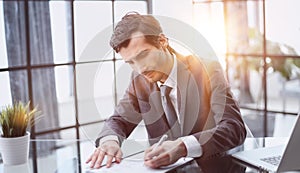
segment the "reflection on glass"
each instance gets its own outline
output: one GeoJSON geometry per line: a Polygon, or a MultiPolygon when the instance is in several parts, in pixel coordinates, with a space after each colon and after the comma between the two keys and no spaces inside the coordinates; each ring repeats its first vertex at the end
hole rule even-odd
{"type": "MultiPolygon", "coordinates": [[[[241,109],[241,111],[242,117],[246,125],[247,125],[254,137],[264,137],[264,116],[263,112],[258,111],[254,111],[245,109],[241,109]]],[[[274,130],[275,114],[272,113],[268,113],[267,116],[267,128],[267,136],[273,136],[274,130]]]]}
{"type": "Polygon", "coordinates": [[[53,132],[54,137],[55,136],[60,136],[64,139],[68,139],[67,140],[59,140],[49,139],[49,135],[40,135],[36,137],[43,142],[36,142],[36,146],[37,162],[38,172],[70,172],[68,171],[75,172],[72,170],[76,169],[76,165],[72,165],[73,163],[73,158],[77,158],[77,151],[76,144],[75,142],[71,142],[71,144],[69,139],[73,139],[72,140],[76,139],[76,131],[75,127],[74,129],[63,130],[59,132],[53,132]],[[41,140],[41,139],[45,139],[46,140],[41,140]],[[63,135],[66,134],[68,135],[63,135]],[[65,147],[68,146],[70,147],[65,147]]]}
{"type": "Polygon", "coordinates": [[[108,1],[107,2],[103,1],[74,1],[74,17],[75,41],[75,53],[76,61],[88,61],[99,60],[99,56],[105,56],[100,54],[96,53],[91,56],[87,57],[84,59],[81,58],[83,52],[90,43],[95,37],[99,33],[108,28],[110,32],[108,33],[107,38],[100,38],[106,40],[102,40],[101,44],[93,45],[96,47],[92,50],[97,52],[97,49],[101,49],[104,46],[109,47],[109,38],[111,34],[112,30],[112,13],[111,9],[112,3],[108,1]]]}
{"type": "Polygon", "coordinates": [[[80,64],[76,66],[76,75],[78,103],[79,118],[79,122],[82,123],[105,119],[108,116],[113,112],[114,102],[114,73],[113,62],[103,62],[101,63],[94,63],[80,64]]]}

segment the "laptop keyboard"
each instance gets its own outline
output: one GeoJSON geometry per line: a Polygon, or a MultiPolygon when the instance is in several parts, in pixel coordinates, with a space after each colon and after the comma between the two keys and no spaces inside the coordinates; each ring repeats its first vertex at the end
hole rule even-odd
{"type": "Polygon", "coordinates": [[[278,166],[280,162],[281,158],[281,156],[271,156],[273,157],[269,157],[260,159],[261,160],[276,166],[278,166]]]}

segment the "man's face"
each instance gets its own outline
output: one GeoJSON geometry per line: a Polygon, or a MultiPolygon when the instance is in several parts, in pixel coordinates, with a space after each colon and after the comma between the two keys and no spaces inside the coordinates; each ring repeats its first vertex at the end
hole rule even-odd
{"type": "Polygon", "coordinates": [[[159,81],[164,82],[168,76],[172,68],[173,64],[173,59],[169,53],[161,48],[157,48],[154,46],[146,42],[144,36],[140,34],[135,34],[132,38],[127,47],[122,47],[119,52],[123,60],[131,66],[133,70],[143,75],[151,82],[155,82],[159,81]]]}

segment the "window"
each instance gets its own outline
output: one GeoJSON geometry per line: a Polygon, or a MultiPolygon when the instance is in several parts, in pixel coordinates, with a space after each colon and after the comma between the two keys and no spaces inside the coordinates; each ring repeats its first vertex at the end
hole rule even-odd
{"type": "Polygon", "coordinates": [[[223,57],[226,64],[226,71],[231,87],[241,106],[245,121],[256,118],[261,125],[254,124],[258,131],[257,136],[272,136],[272,129],[276,116],[287,115],[296,115],[300,108],[300,44],[297,40],[300,35],[300,27],[299,23],[295,22],[299,13],[300,2],[295,0],[258,0],[221,1],[193,0],[193,11],[195,26],[209,41],[215,49],[219,57],[223,57]]]}
{"type": "Polygon", "coordinates": [[[43,112],[43,119],[36,124],[33,136],[37,138],[70,138],[89,137],[94,138],[98,133],[100,129],[96,124],[105,120],[113,111],[114,107],[121,95],[118,88],[124,88],[123,83],[117,74],[124,63],[114,53],[108,44],[115,22],[119,21],[121,17],[131,10],[144,14],[148,12],[148,1],[144,0],[136,1],[115,1],[107,0],[105,1],[26,1],[22,2],[12,1],[0,1],[0,65],[1,95],[0,106],[12,104],[14,100],[21,100],[25,102],[29,100],[43,112]]]}

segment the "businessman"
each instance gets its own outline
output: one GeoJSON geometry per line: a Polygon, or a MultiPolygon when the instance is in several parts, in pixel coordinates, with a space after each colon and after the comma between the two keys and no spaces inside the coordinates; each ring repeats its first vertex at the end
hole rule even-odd
{"type": "Polygon", "coordinates": [[[123,97],[116,107],[114,113],[106,122],[96,141],[96,149],[86,161],[93,168],[99,168],[105,156],[107,157],[106,166],[110,167],[113,160],[121,163],[122,152],[120,148],[123,140],[127,138],[140,122],[144,121],[151,146],[145,151],[144,162],[147,167],[156,168],[174,163],[180,158],[188,156],[200,160],[221,155],[230,149],[243,143],[246,133],[238,105],[233,97],[220,65],[217,61],[204,59],[206,57],[182,56],[169,45],[168,39],[164,34],[158,21],[152,15],[141,15],[137,13],[132,13],[124,16],[116,26],[110,41],[112,47],[133,70],[130,83],[123,97]],[[155,143],[165,134],[169,137],[157,147],[155,143]]]}

